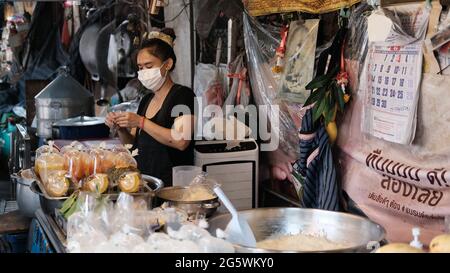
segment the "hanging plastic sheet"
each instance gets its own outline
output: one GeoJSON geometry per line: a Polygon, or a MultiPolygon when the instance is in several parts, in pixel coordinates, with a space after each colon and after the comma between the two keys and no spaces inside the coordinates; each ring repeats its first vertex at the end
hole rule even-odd
{"type": "MultiPolygon", "coordinates": [[[[347,63],[346,66],[353,64],[358,66],[356,71],[358,72],[356,76],[359,76],[363,67],[363,64],[367,53],[368,45],[367,24],[368,24],[366,15],[370,14],[372,7],[365,3],[361,3],[361,5],[357,6],[351,13],[348,24],[349,29],[347,37],[347,45],[345,49],[345,58],[347,59],[356,61],[357,62],[347,63]]],[[[356,86],[358,82],[356,77],[355,81],[350,82],[355,82],[356,86]]],[[[357,90],[357,88],[353,88],[350,90],[357,90]]]]}
{"type": "Polygon", "coordinates": [[[298,157],[298,144],[299,140],[295,124],[289,113],[286,106],[278,97],[279,89],[279,82],[274,76],[271,68],[274,66],[276,61],[275,54],[276,49],[280,43],[280,38],[275,36],[253,18],[244,12],[243,18],[245,47],[248,61],[248,69],[254,100],[258,106],[265,106],[267,110],[267,116],[272,132],[279,132],[279,136],[271,136],[279,139],[271,139],[271,141],[279,141],[279,148],[289,157],[295,159],[298,157]]]}
{"type": "Polygon", "coordinates": [[[285,56],[285,64],[283,73],[280,84],[281,88],[280,93],[281,97],[285,98],[286,100],[303,104],[309,96],[309,91],[304,88],[313,79],[314,71],[314,65],[316,46],[317,36],[319,25],[319,19],[311,19],[309,20],[302,20],[294,21],[290,23],[285,56]]]}
{"type": "MultiPolygon", "coordinates": [[[[422,67],[422,41],[425,37],[428,23],[430,9],[423,4],[394,7],[390,9],[383,9],[375,11],[370,17],[383,13],[386,17],[380,16],[380,19],[384,18],[392,22],[391,30],[385,41],[378,41],[371,43],[369,49],[361,79],[361,89],[366,96],[363,114],[364,118],[362,123],[363,131],[371,135],[393,142],[403,144],[410,144],[414,138],[416,129],[416,110],[419,96],[422,67]]],[[[371,39],[371,25],[377,24],[378,20],[373,21],[369,20],[369,39],[371,39]]]]}
{"type": "Polygon", "coordinates": [[[227,76],[231,79],[231,86],[230,91],[226,99],[225,98],[223,109],[228,105],[239,105],[246,106],[249,104],[250,96],[250,91],[248,83],[247,74],[247,70],[244,64],[244,54],[239,54],[236,58],[229,66],[229,72],[227,76]]]}

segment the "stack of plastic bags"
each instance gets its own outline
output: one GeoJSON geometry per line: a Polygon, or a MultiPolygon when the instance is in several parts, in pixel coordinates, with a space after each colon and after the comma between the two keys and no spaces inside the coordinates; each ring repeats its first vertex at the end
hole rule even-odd
{"type": "Polygon", "coordinates": [[[233,246],[224,240],[214,237],[206,230],[207,224],[205,220],[200,220],[198,225],[187,221],[187,217],[174,209],[161,209],[147,210],[144,202],[134,200],[132,196],[122,192],[115,204],[106,199],[100,199],[89,193],[82,193],[79,203],[79,211],[69,217],[67,228],[67,250],[72,253],[179,253],[227,253],[234,252],[233,246]],[[163,226],[167,233],[155,232],[163,226]]]}

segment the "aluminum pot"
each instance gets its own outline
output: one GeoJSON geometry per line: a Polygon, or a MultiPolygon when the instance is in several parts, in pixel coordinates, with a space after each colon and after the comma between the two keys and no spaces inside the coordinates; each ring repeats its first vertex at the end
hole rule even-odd
{"type": "Polygon", "coordinates": [[[25,170],[22,170],[17,173],[12,174],[11,177],[12,181],[16,184],[16,194],[17,204],[19,209],[22,214],[28,217],[34,217],[35,212],[40,208],[40,203],[39,196],[30,189],[31,184],[36,180],[30,168],[25,170]]]}
{"type": "MultiPolygon", "coordinates": [[[[54,214],[55,209],[60,209],[65,200],[69,197],[52,197],[45,193],[45,189],[41,189],[36,180],[31,184],[30,189],[39,196],[40,205],[44,213],[49,214],[54,214]]],[[[135,199],[142,199],[146,201],[150,209],[154,207],[155,203],[155,196],[159,190],[163,189],[164,183],[160,179],[147,175],[142,175],[143,181],[147,182],[148,190],[144,192],[140,193],[130,193],[135,199]]],[[[119,193],[109,194],[103,194],[108,195],[110,200],[114,201],[118,199],[119,193]]]]}
{"type": "Polygon", "coordinates": [[[94,115],[94,100],[93,95],[80,84],[76,80],[66,73],[62,72],[59,76],[43,89],[40,93],[35,96],[36,115],[37,123],[37,136],[51,138],[53,133],[52,128],[53,123],[59,120],[78,116],[82,115],[86,115],[90,116],[94,115]]]}
{"type": "Polygon", "coordinates": [[[78,140],[85,139],[100,139],[109,137],[110,131],[109,127],[105,126],[105,119],[101,117],[78,116],[80,117],[65,119],[58,121],[53,124],[54,132],[54,138],[59,139],[71,140],[78,139],[78,140]]]}
{"type": "MultiPolygon", "coordinates": [[[[344,243],[350,247],[323,251],[284,251],[255,248],[234,244],[236,252],[245,253],[286,252],[367,252],[383,240],[385,236],[385,232],[384,228],[366,218],[346,213],[337,212],[314,209],[294,208],[259,208],[256,209],[240,211],[239,215],[247,219],[257,241],[263,240],[274,234],[296,234],[302,231],[309,233],[317,234],[324,233],[329,240],[338,243],[344,243]]],[[[212,235],[216,235],[217,228],[224,230],[231,219],[231,214],[224,214],[209,219],[209,230],[212,235]]]]}
{"type": "Polygon", "coordinates": [[[189,187],[176,186],[164,188],[156,194],[159,204],[166,203],[167,206],[177,208],[182,210],[186,212],[189,217],[195,217],[198,215],[205,215],[205,217],[211,217],[216,211],[220,204],[216,195],[214,198],[196,201],[186,201],[182,200],[183,195],[189,187]]]}

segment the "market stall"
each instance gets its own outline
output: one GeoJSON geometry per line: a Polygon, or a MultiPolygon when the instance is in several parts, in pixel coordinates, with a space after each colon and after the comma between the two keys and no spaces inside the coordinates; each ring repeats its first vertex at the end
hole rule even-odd
{"type": "Polygon", "coordinates": [[[242,1],[171,1],[111,0],[38,2],[33,6],[6,6],[9,43],[2,42],[1,68],[7,85],[0,95],[7,107],[0,107],[7,117],[2,135],[6,139],[11,189],[8,200],[16,201],[20,213],[30,220],[27,251],[55,253],[165,253],[362,252],[449,252],[450,212],[449,186],[450,176],[448,100],[445,94],[450,86],[448,71],[450,36],[449,4],[445,1],[287,1],[256,0],[242,1]]]}

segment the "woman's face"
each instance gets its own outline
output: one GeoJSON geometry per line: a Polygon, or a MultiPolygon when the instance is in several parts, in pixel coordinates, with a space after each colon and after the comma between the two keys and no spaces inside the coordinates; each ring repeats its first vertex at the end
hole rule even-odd
{"type": "Polygon", "coordinates": [[[143,50],[140,50],[137,57],[137,61],[138,69],[140,70],[154,68],[161,67],[161,75],[165,75],[166,73],[170,68],[171,63],[171,59],[170,58],[164,62],[160,59],[157,57],[153,55],[146,49],[141,49],[143,50]]]}

